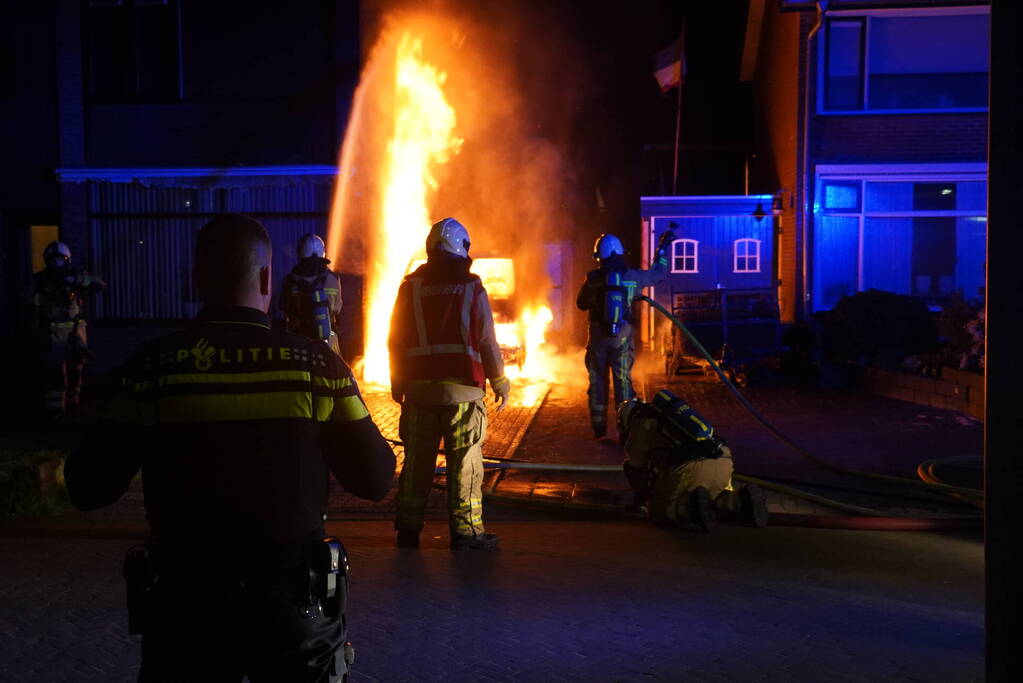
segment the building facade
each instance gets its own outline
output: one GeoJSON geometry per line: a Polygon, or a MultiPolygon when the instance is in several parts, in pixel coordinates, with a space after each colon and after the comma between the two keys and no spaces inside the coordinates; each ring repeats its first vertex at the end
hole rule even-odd
{"type": "Polygon", "coordinates": [[[987,90],[990,19],[989,2],[894,1],[852,1],[811,2],[752,0],[750,7],[741,77],[753,84],[758,122],[758,162],[752,170],[755,189],[774,193],[779,213],[779,305],[783,320],[791,323],[832,307],[841,297],[872,288],[917,296],[936,309],[956,293],[971,301],[983,298],[986,219],[987,90]]]}
{"type": "MultiPolygon", "coordinates": [[[[123,329],[186,319],[194,314],[197,305],[189,274],[195,235],[203,223],[218,212],[237,211],[251,214],[266,225],[274,242],[274,276],[277,283],[295,262],[296,238],[311,231],[325,235],[337,158],[360,68],[360,9],[357,0],[315,0],[292,4],[189,0],[52,0],[35,3],[4,3],[0,43],[6,73],[0,95],[10,100],[4,136],[30,176],[5,178],[3,209],[5,308],[13,312],[40,246],[58,237],[72,248],[75,263],[107,279],[108,288],[90,310],[96,343],[102,346],[104,326],[122,329],[117,338],[132,343],[123,329]]],[[[20,324],[8,314],[4,329],[13,330],[20,324]]]]}

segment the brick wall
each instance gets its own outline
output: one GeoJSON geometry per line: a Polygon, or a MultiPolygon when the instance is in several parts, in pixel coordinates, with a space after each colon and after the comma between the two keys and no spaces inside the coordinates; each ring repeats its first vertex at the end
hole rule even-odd
{"type": "MultiPolygon", "coordinates": [[[[758,191],[773,192],[784,189],[789,191],[788,198],[797,186],[798,155],[797,150],[798,119],[801,99],[800,76],[800,16],[793,13],[782,13],[775,4],[769,2],[765,9],[754,83],[754,93],[757,115],[757,151],[761,160],[756,178],[758,191]]],[[[796,308],[796,211],[791,201],[786,201],[781,217],[777,251],[779,287],[779,306],[783,321],[792,322],[796,308]]]]}
{"type": "Polygon", "coordinates": [[[986,160],[987,146],[987,113],[965,113],[961,114],[921,114],[834,116],[815,116],[812,125],[812,151],[815,163],[973,162],[986,160]]]}
{"type": "Polygon", "coordinates": [[[941,368],[941,377],[927,377],[867,368],[861,377],[861,389],[869,393],[896,399],[964,413],[981,420],[984,418],[984,376],[978,373],[949,368],[941,368]]]}

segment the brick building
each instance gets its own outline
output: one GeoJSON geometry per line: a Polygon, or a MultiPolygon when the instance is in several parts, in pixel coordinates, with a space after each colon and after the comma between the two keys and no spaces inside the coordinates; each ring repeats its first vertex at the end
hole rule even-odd
{"type": "Polygon", "coordinates": [[[842,296],[873,288],[918,296],[937,309],[955,292],[975,301],[983,296],[986,231],[986,174],[989,2],[922,0],[833,0],[828,3],[792,0],[750,0],[741,78],[752,83],[756,113],[757,158],[751,170],[754,191],[775,193],[775,210],[779,212],[779,304],[783,321],[792,322],[833,306],[842,296]]]}

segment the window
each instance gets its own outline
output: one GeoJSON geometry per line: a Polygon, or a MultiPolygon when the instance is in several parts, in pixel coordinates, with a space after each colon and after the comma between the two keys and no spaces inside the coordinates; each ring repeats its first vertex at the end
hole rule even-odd
{"type": "Polygon", "coordinates": [[[814,247],[813,298],[815,310],[830,309],[844,296],[872,288],[919,297],[931,307],[942,307],[956,291],[969,301],[983,297],[986,239],[986,181],[961,176],[944,179],[936,173],[921,173],[915,178],[903,180],[890,173],[859,180],[822,178],[818,185],[820,200],[814,220],[814,247]],[[844,190],[853,184],[860,201],[828,206],[828,188],[834,184],[844,190]]]}
{"type": "Polygon", "coordinates": [[[698,241],[690,239],[677,239],[672,244],[672,262],[671,273],[698,273],[698,241]]]}
{"type": "Polygon", "coordinates": [[[821,58],[822,69],[820,107],[823,112],[874,111],[878,112],[982,110],[987,107],[989,34],[990,14],[968,10],[959,13],[939,14],[925,13],[891,15],[880,12],[871,16],[831,18],[827,21],[821,58]]]}
{"type": "Polygon", "coordinates": [[[178,3],[174,0],[89,0],[85,7],[86,44],[88,77],[88,93],[90,101],[100,103],[148,102],[179,101],[181,94],[178,3]]]}
{"type": "Polygon", "coordinates": [[[734,247],[734,263],[733,270],[737,273],[756,273],[760,272],[760,240],[748,238],[735,240],[734,247]]]}

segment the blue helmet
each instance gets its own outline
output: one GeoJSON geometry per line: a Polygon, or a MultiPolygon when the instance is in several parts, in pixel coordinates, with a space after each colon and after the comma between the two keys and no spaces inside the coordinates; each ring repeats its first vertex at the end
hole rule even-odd
{"type": "Polygon", "coordinates": [[[620,255],[624,255],[624,248],[619,238],[614,235],[604,233],[599,236],[594,245],[593,252],[593,257],[595,261],[602,261],[607,259],[616,254],[620,255]]]}

